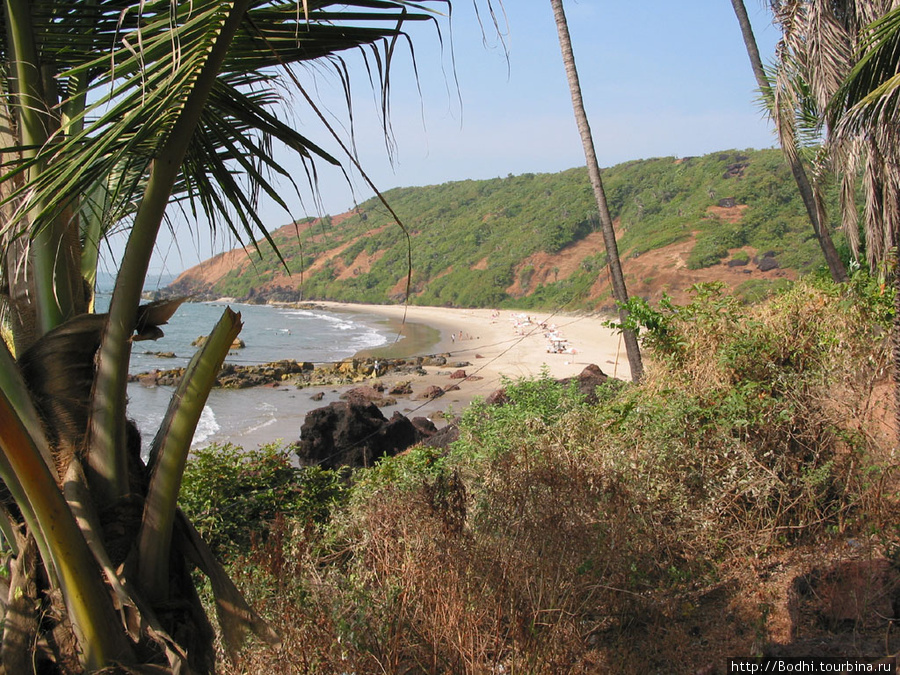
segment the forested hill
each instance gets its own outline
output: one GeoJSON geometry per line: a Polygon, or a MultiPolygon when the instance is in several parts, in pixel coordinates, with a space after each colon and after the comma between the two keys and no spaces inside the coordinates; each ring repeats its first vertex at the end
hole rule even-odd
{"type": "MultiPolygon", "coordinates": [[[[183,273],[170,288],[173,292],[251,300],[334,300],[373,303],[402,302],[407,292],[408,256],[412,264],[410,303],[427,305],[537,307],[591,310],[612,307],[595,201],[583,167],[552,174],[527,174],[487,180],[467,180],[434,186],[393,189],[384,194],[405,225],[410,241],[376,198],[363,203],[350,213],[286,225],[272,234],[288,267],[287,271],[267,244],[225,252],[183,273]]],[[[789,170],[778,150],[729,150],[698,157],[648,159],[623,163],[603,171],[604,186],[618,234],[619,248],[630,294],[657,300],[664,291],[679,301],[694,282],[720,280],[747,296],[757,297],[772,285],[822,266],[824,262],[789,170]]]]}

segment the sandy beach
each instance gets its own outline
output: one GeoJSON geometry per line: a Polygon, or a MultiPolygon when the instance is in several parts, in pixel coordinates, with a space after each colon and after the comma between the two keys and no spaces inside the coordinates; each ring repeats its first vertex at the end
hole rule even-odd
{"type": "Polygon", "coordinates": [[[392,371],[355,385],[306,387],[301,390],[289,385],[245,390],[224,390],[216,392],[222,427],[203,442],[231,442],[249,449],[269,443],[285,444],[297,440],[307,412],[338,400],[350,388],[380,382],[387,391],[403,381],[409,383],[413,394],[396,397],[396,402],[381,406],[382,413],[389,419],[394,412],[430,418],[439,428],[466,408],[475,397],[486,397],[502,386],[504,377],[512,380],[539,375],[544,368],[551,377],[559,379],[577,375],[588,365],[595,364],[608,375],[622,379],[630,379],[626,355],[617,333],[603,325],[604,317],[521,312],[508,310],[435,308],[315,302],[317,306],[330,312],[363,315],[371,322],[375,316],[398,337],[389,344],[357,355],[388,358],[449,354],[446,366],[425,366],[425,376],[392,371]],[[265,411],[249,427],[245,418],[237,429],[227,423],[229,416],[243,416],[261,406],[265,411]],[[441,397],[428,398],[425,392],[434,385],[446,391],[441,397]],[[450,377],[459,370],[465,371],[466,379],[450,377]]]}
{"type": "MultiPolygon", "coordinates": [[[[503,377],[514,379],[539,375],[543,368],[556,379],[578,375],[588,364],[595,364],[608,375],[622,379],[631,378],[627,360],[619,335],[602,324],[607,318],[599,315],[569,315],[511,310],[466,309],[414,306],[362,305],[342,303],[317,303],[332,312],[361,312],[384,317],[402,337],[389,348],[375,351],[374,355],[406,356],[414,354],[450,354],[447,367],[426,367],[427,375],[414,381],[414,392],[435,384],[444,388],[457,384],[460,389],[450,391],[422,409],[453,407],[458,411],[477,396],[486,396],[501,386],[503,377]],[[423,324],[438,331],[437,342],[428,346],[406,341],[408,335],[423,324]],[[449,374],[460,369],[454,366],[465,362],[466,380],[450,379],[449,374]]],[[[383,380],[390,384],[391,376],[384,376],[383,380]]]]}

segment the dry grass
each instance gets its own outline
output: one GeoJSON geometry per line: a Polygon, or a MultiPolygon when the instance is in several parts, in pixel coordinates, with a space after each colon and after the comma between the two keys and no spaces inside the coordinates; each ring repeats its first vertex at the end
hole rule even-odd
{"type": "MultiPolygon", "coordinates": [[[[468,673],[724,672],[725,658],[799,645],[800,636],[838,640],[813,609],[797,611],[797,581],[850,558],[892,560],[898,542],[895,461],[879,400],[887,373],[887,354],[871,306],[830,290],[804,286],[764,307],[748,309],[715,297],[665,316],[668,333],[657,344],[655,366],[641,387],[606,388],[598,406],[585,406],[569,391],[546,380],[510,386],[508,406],[472,408],[466,413],[461,441],[447,457],[421,448],[358,475],[348,507],[336,510],[326,527],[281,522],[266,544],[235,565],[252,600],[281,632],[285,645],[278,652],[251,646],[229,673],[468,673]]],[[[890,616],[865,627],[876,635],[890,616]]]]}

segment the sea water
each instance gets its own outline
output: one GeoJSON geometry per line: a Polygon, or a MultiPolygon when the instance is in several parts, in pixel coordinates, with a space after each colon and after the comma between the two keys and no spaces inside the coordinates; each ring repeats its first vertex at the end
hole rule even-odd
{"type": "MultiPolygon", "coordinates": [[[[130,372],[134,374],[186,366],[197,349],[192,343],[199,337],[209,334],[227,307],[240,313],[243,327],[239,336],[246,346],[229,352],[226,363],[252,365],[287,359],[325,364],[349,358],[360,351],[377,347],[397,337],[382,318],[362,312],[335,313],[317,309],[302,309],[264,305],[218,302],[184,303],[162,329],[165,335],[157,341],[133,342],[130,372]]],[[[210,394],[193,438],[193,447],[229,442],[252,447],[272,442],[289,443],[299,439],[301,425],[308,411],[338,399],[339,393],[331,387],[299,389],[290,385],[232,390],[214,389],[210,394]],[[322,399],[313,400],[312,394],[322,394],[322,399]]],[[[140,429],[145,453],[167,409],[175,388],[164,386],[149,386],[134,381],[128,385],[128,414],[140,429]]],[[[101,290],[97,298],[97,311],[105,311],[109,302],[109,292],[101,290]]]]}

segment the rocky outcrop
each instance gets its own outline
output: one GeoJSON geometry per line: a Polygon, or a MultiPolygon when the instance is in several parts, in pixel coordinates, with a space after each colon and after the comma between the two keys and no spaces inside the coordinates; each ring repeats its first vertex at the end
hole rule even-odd
{"type": "Polygon", "coordinates": [[[301,429],[301,440],[293,447],[301,465],[334,468],[342,466],[357,467],[371,466],[382,457],[394,455],[422,440],[423,436],[408,418],[397,412],[388,421],[374,403],[349,400],[336,402],[309,412],[301,429]]]}
{"type": "MultiPolygon", "coordinates": [[[[289,384],[299,387],[332,385],[339,386],[372,381],[374,377],[391,373],[405,375],[425,375],[424,365],[446,364],[446,356],[440,355],[401,359],[377,359],[371,358],[353,359],[315,367],[312,363],[287,360],[258,365],[238,366],[228,363],[224,364],[215,385],[226,388],[241,388],[277,384],[289,384]]],[[[140,373],[129,377],[131,381],[138,381],[146,385],[177,386],[184,372],[184,367],[140,373]]],[[[402,392],[391,392],[394,396],[402,392]]]]}
{"type": "Polygon", "coordinates": [[[562,384],[568,384],[575,380],[578,391],[584,396],[587,403],[592,404],[596,404],[598,400],[596,392],[597,387],[607,382],[609,378],[596,364],[590,364],[584,368],[578,376],[561,380],[562,384]]]}
{"type": "Polygon", "coordinates": [[[391,396],[384,396],[385,387],[381,382],[377,382],[370,386],[361,386],[350,389],[340,395],[341,400],[364,403],[372,402],[381,407],[391,406],[397,404],[397,399],[391,396]]]}
{"type": "MultiPolygon", "coordinates": [[[[191,342],[191,346],[199,347],[204,345],[209,337],[205,335],[201,335],[203,336],[199,336],[191,342]]],[[[236,337],[233,342],[230,348],[232,350],[245,348],[246,346],[245,342],[240,338],[236,337]]]]}
{"type": "MultiPolygon", "coordinates": [[[[326,468],[371,466],[382,457],[394,455],[416,444],[445,449],[459,438],[458,420],[453,420],[439,430],[429,418],[417,417],[410,420],[397,411],[388,421],[378,407],[385,388],[379,381],[372,385],[350,389],[341,396],[342,400],[309,412],[301,429],[301,440],[293,447],[301,465],[316,465],[326,468]]],[[[596,365],[589,365],[576,377],[560,381],[566,383],[574,381],[578,389],[589,402],[597,403],[596,388],[609,380],[608,376],[596,365]]],[[[490,405],[504,405],[509,402],[503,389],[494,392],[484,401],[490,405]]],[[[433,385],[415,397],[431,399],[441,396],[445,390],[433,385]]]]}

